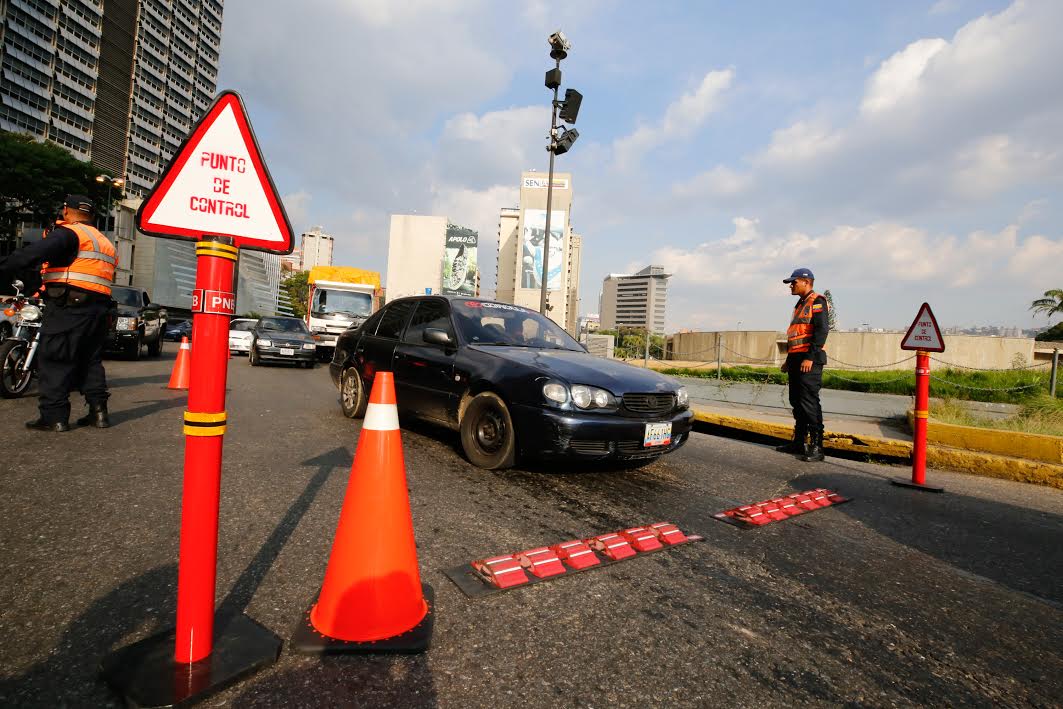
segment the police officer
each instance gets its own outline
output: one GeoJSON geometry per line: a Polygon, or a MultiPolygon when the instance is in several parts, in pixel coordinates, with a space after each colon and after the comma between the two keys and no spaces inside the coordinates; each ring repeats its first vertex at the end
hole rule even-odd
{"type": "Polygon", "coordinates": [[[111,288],[117,263],[116,250],[112,243],[90,224],[95,209],[90,199],[82,195],[68,195],[64,201],[62,217],[44,239],[23,248],[0,262],[0,275],[7,281],[23,271],[43,267],[40,277],[43,281],[45,303],[38,350],[39,418],[25,424],[31,430],[62,432],[69,431],[70,392],[77,388],[85,397],[90,411],[76,423],[104,428],[110,425],[107,408],[108,392],[102,358],[112,312],[111,288]]]}
{"type": "Polygon", "coordinates": [[[822,448],[824,427],[819,394],[822,380],[822,371],[826,361],[826,354],[823,349],[828,335],[828,304],[825,298],[814,291],[814,275],[808,268],[798,268],[783,282],[789,284],[791,293],[799,297],[787,333],[787,358],[781,369],[789,375],[789,398],[795,420],[793,440],[787,444],[777,447],[777,451],[803,455],[801,459],[807,462],[822,461],[824,457],[822,448]]]}

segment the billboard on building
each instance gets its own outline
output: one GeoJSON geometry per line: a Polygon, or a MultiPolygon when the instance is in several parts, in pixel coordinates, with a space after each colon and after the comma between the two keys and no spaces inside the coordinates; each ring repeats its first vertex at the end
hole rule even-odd
{"type": "MultiPolygon", "coordinates": [[[[543,252],[545,232],[546,210],[526,209],[524,215],[521,275],[521,288],[541,288],[541,279],[543,263],[543,252]]],[[[549,260],[548,290],[559,290],[561,286],[561,276],[563,261],[563,237],[565,225],[565,211],[557,211],[551,210],[551,228],[549,260]]]]}
{"type": "Polygon", "coordinates": [[[442,279],[442,290],[444,294],[471,296],[477,296],[476,288],[478,267],[477,255],[478,245],[478,232],[452,224],[448,224],[446,229],[442,279]]]}

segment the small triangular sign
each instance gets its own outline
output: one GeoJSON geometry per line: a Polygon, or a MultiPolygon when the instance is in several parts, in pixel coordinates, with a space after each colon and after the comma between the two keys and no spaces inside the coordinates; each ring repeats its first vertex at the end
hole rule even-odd
{"type": "Polygon", "coordinates": [[[945,348],[943,336],[930,307],[928,303],[923,303],[916,318],[907,332],[900,346],[902,350],[919,350],[931,352],[943,352],[945,348]]]}
{"type": "Polygon", "coordinates": [[[294,246],[291,225],[260,151],[240,96],[235,91],[222,91],[194,127],[137,213],[137,227],[144,233],[159,237],[196,240],[206,235],[232,237],[237,247],[283,254],[291,253],[294,246]]]}

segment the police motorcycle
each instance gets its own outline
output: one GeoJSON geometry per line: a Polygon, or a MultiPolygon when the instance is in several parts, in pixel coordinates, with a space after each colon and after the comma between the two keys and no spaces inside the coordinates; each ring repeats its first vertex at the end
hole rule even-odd
{"type": "Polygon", "coordinates": [[[0,345],[0,395],[4,398],[19,398],[25,393],[36,373],[37,365],[35,356],[40,339],[39,335],[43,311],[43,301],[38,298],[29,297],[21,293],[25,286],[21,280],[15,280],[12,284],[16,294],[3,311],[5,315],[17,318],[13,335],[5,339],[0,345]]]}

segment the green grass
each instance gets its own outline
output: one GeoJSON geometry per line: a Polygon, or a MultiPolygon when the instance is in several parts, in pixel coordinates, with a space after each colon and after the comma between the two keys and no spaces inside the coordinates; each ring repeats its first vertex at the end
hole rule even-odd
{"type": "MultiPolygon", "coordinates": [[[[1047,391],[1049,375],[1046,371],[1014,370],[982,371],[951,369],[943,369],[931,372],[930,392],[932,397],[1007,403],[1022,403],[1047,391]]],[[[856,371],[827,369],[823,374],[823,387],[830,389],[902,395],[914,395],[914,370],[856,371]]],[[[786,384],[786,376],[776,368],[740,366],[722,368],[722,378],[729,381],[786,384]]],[[[678,368],[661,370],[666,374],[714,379],[717,375],[715,365],[702,368],[678,368]]]]}
{"type": "Polygon", "coordinates": [[[950,399],[931,404],[931,417],[936,421],[959,425],[1056,436],[1063,436],[1063,399],[1049,397],[1046,393],[1042,395],[1030,398],[1022,404],[1019,412],[1016,416],[999,420],[983,417],[950,399]]]}

